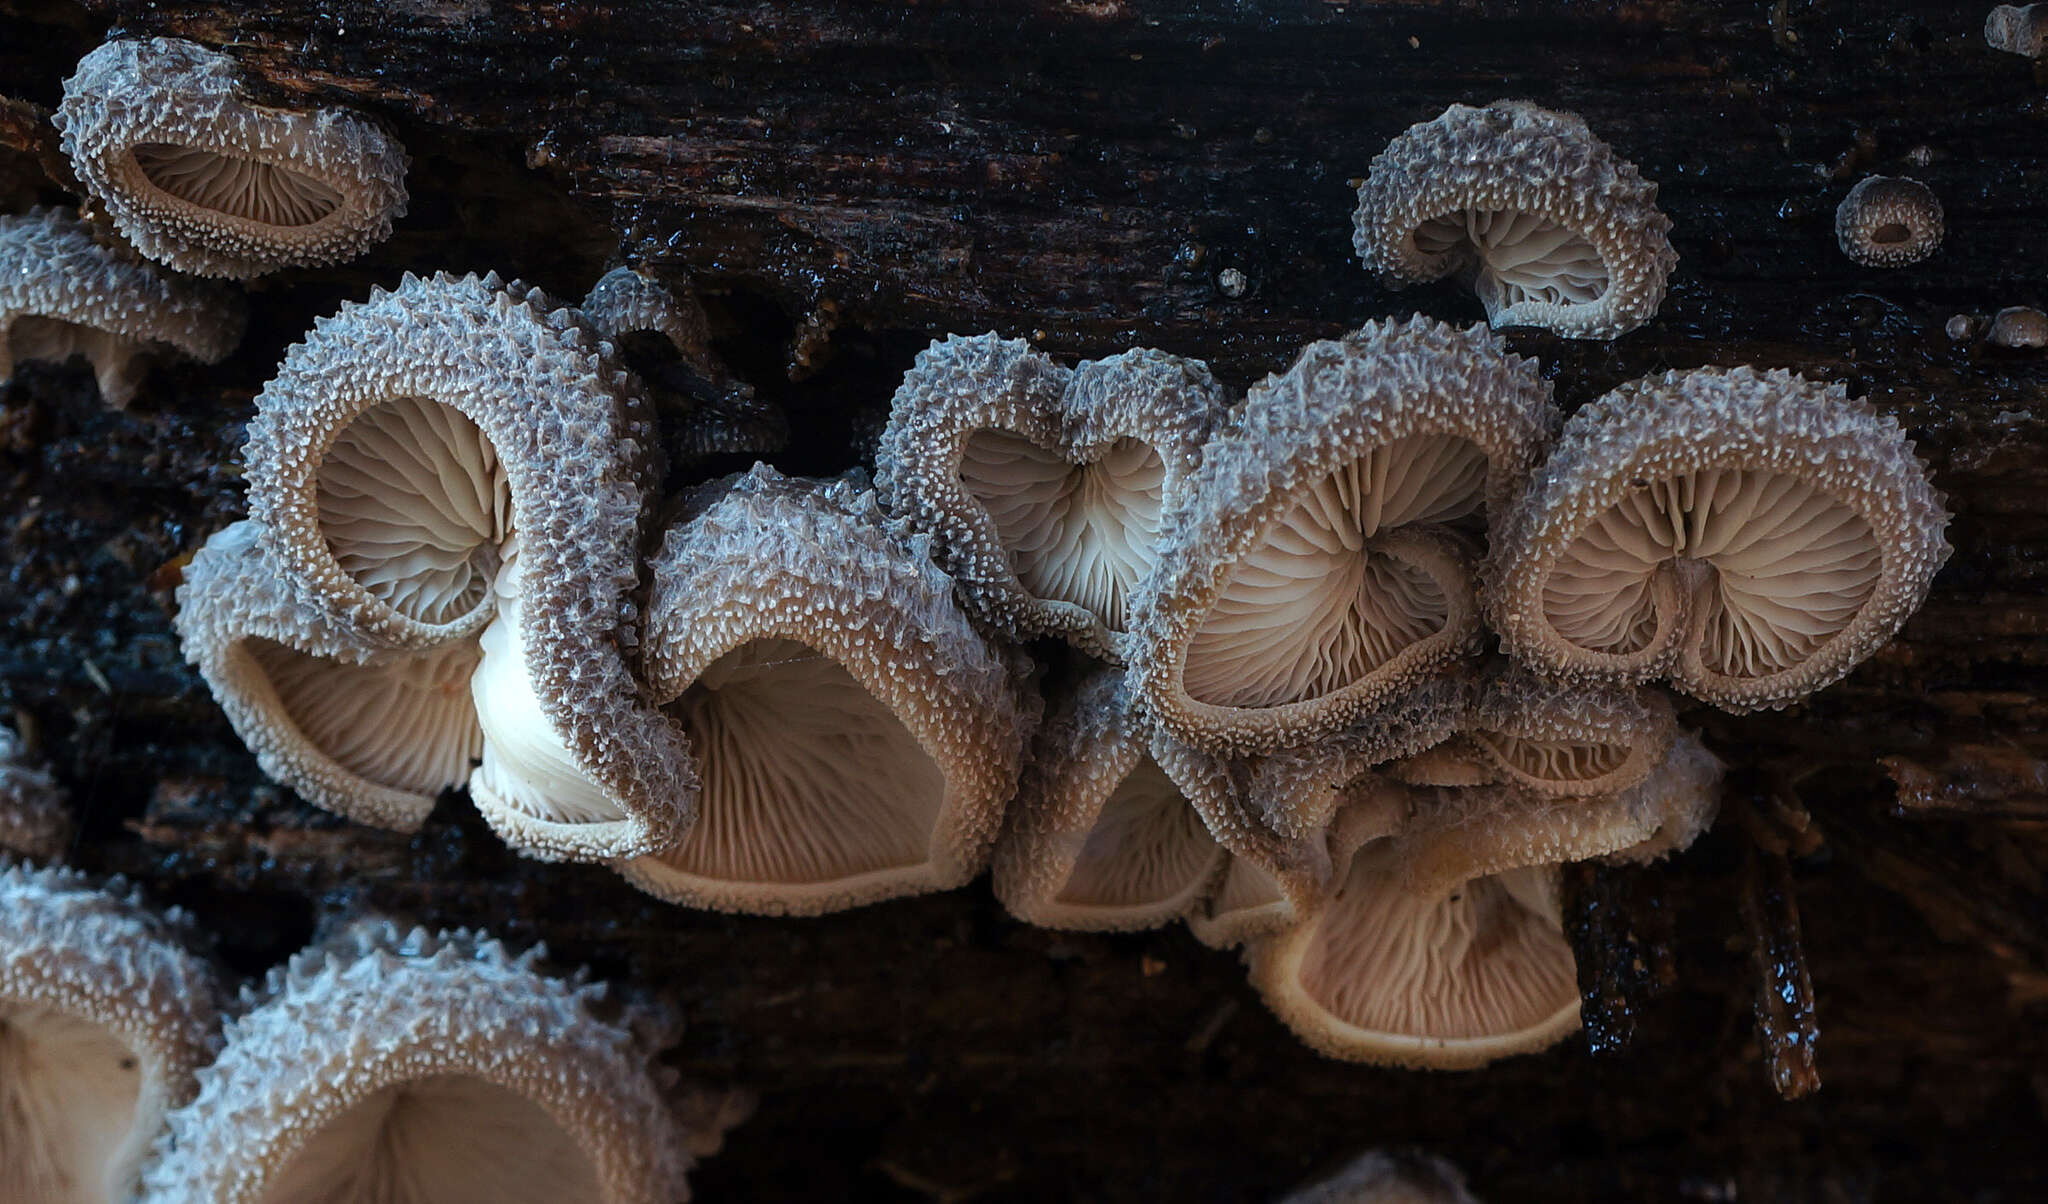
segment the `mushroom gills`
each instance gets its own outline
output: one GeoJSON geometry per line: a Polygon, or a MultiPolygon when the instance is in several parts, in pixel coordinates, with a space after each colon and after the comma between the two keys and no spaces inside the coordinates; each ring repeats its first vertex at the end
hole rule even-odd
{"type": "Polygon", "coordinates": [[[368,408],[338,434],[317,471],[319,522],[339,566],[368,592],[398,612],[423,623],[450,623],[483,603],[512,527],[510,479],[494,448],[473,421],[447,405],[423,398],[396,398],[368,408]]]}
{"type": "Polygon", "coordinates": [[[1549,783],[1593,782],[1619,771],[1627,762],[1633,750],[1631,745],[1584,741],[1525,739],[1502,733],[1474,732],[1470,738],[1505,767],[1525,777],[1549,783]]]}
{"type": "Polygon", "coordinates": [[[83,355],[92,367],[100,393],[107,404],[120,407],[133,398],[145,370],[138,358],[153,350],[146,342],[87,325],[39,315],[20,315],[7,325],[0,347],[13,362],[36,361],[62,364],[74,355],[83,355]]]}
{"type": "Polygon", "coordinates": [[[1225,854],[1176,785],[1147,754],[1115,788],[1084,841],[1070,874],[1054,902],[1088,908],[1146,908],[1182,904],[1207,884],[1225,854]]]}
{"type": "Polygon", "coordinates": [[[336,211],[344,200],[337,190],[301,172],[234,153],[156,142],[135,144],[131,152],[137,168],[149,182],[171,196],[186,203],[264,225],[294,227],[312,225],[336,211]]]}
{"type": "Polygon", "coordinates": [[[1487,468],[1484,454],[1468,440],[1448,435],[1416,435],[1390,440],[1348,463],[1311,488],[1235,563],[1214,607],[1190,640],[1184,675],[1186,690],[1197,701],[1219,706],[1270,707],[1325,696],[1360,681],[1407,648],[1444,630],[1452,611],[1452,592],[1470,590],[1464,573],[1438,551],[1422,552],[1401,528],[1416,524],[1451,524],[1479,513],[1487,468]]]}
{"type": "Polygon", "coordinates": [[[0,1002],[0,1201],[42,1204],[109,1204],[131,1178],[150,1134],[132,1132],[144,1082],[135,1053],[103,1027],[65,1013],[32,1005],[0,1002]]]}
{"type": "Polygon", "coordinates": [[[553,1204],[557,1201],[596,1201],[605,1198],[592,1158],[541,1106],[500,1086],[469,1076],[442,1075],[382,1088],[330,1120],[301,1146],[259,1199],[259,1204],[553,1204]]]}
{"type": "MultiPolygon", "coordinates": [[[[470,776],[470,792],[480,811],[500,834],[525,831],[528,819],[545,824],[613,823],[628,818],[622,806],[586,772],[542,707],[531,678],[522,621],[523,606],[517,587],[517,549],[497,582],[498,612],[480,636],[481,659],[470,681],[470,692],[483,736],[480,764],[470,776]]],[[[524,849],[523,836],[512,842],[524,849]]]]}
{"type": "Polygon", "coordinates": [[[1866,521],[1843,502],[1790,475],[1765,471],[1706,469],[1639,486],[1591,524],[1564,552],[1543,588],[1545,617],[1561,637],[1583,648],[1624,656],[1642,650],[1671,626],[1652,581],[1659,572],[1675,572],[1681,588],[1690,587],[1703,659],[1715,671],[1730,677],[1761,677],[1798,665],[1852,621],[1877,586],[1883,559],[1866,521]]]}
{"type": "Polygon", "coordinates": [[[380,663],[359,665],[308,654],[271,640],[252,636],[242,646],[272,690],[283,713],[313,747],[354,774],[391,789],[430,795],[461,784],[481,751],[483,739],[470,697],[470,679],[480,658],[475,644],[465,643],[380,663]]]}
{"type": "Polygon", "coordinates": [[[1075,465],[1015,434],[982,428],[966,439],[959,468],[960,480],[989,513],[1016,578],[1032,595],[1085,607],[1113,629],[1124,628],[1124,606],[1131,589],[1154,562],[1165,479],[1165,467],[1156,449],[1133,437],[1115,440],[1101,460],[1075,465]]]}
{"type": "Polygon", "coordinates": [[[1606,293],[1610,277],[1602,258],[1585,236],[1541,214],[1509,210],[1462,210],[1425,221],[1414,233],[1416,252],[1432,258],[1452,254],[1469,257],[1468,271],[1490,317],[1525,301],[1543,304],[1592,304],[1606,293]]]}

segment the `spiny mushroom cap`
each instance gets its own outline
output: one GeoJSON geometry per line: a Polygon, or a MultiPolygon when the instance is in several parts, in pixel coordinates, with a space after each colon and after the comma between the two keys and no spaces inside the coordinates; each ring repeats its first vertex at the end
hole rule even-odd
{"type": "Polygon", "coordinates": [[[1499,338],[1479,326],[1463,332],[1420,317],[1406,322],[1372,323],[1343,340],[1313,343],[1287,372],[1254,386],[1232,425],[1206,446],[1201,467],[1164,519],[1159,562],[1138,588],[1131,642],[1131,680],[1161,725],[1181,740],[1238,755],[1300,744],[1339,730],[1475,645],[1480,622],[1464,545],[1446,526],[1497,512],[1516,492],[1557,419],[1534,362],[1509,354],[1499,338]]]}
{"type": "Polygon", "coordinates": [[[490,276],[408,276],[398,289],[319,321],[260,395],[247,446],[251,510],[273,555],[298,589],[343,627],[384,646],[417,650],[467,641],[497,614],[492,582],[515,534],[522,564],[519,629],[530,690],[556,739],[626,817],[615,831],[582,832],[523,850],[545,856],[625,856],[659,847],[688,819],[687,754],[677,731],[645,701],[625,659],[639,615],[633,603],[648,481],[659,478],[651,416],[604,344],[569,310],[554,308],[543,293],[490,276]]]}
{"type": "Polygon", "coordinates": [[[644,1051],[625,1028],[599,1017],[603,986],[549,978],[536,968],[543,949],[513,957],[498,942],[468,931],[434,934],[369,923],[297,956],[269,979],[266,998],[228,1025],[226,1051],[200,1075],[199,1096],[175,1114],[146,1177],[153,1199],[207,1201],[211,1204],[276,1204],[317,1199],[342,1204],[429,1204],[450,1199],[487,1199],[519,1204],[585,1199],[613,1204],[671,1204],[687,1197],[685,1141],[667,1112],[644,1051]]]}
{"type": "Polygon", "coordinates": [[[993,879],[996,894],[1015,917],[1037,926],[1091,930],[1131,930],[1156,926],[1189,913],[1215,883],[1228,858],[1181,789],[1149,753],[1150,726],[1123,689],[1120,671],[1104,667],[1086,677],[1039,729],[1019,790],[994,856],[993,879]]]}
{"type": "Polygon", "coordinates": [[[184,571],[175,623],[187,660],[197,666],[227,718],[266,774],[320,807],[363,823],[405,831],[418,830],[442,790],[461,785],[483,742],[467,684],[480,656],[474,639],[417,653],[378,650],[294,595],[262,543],[256,522],[243,520],[216,533],[196,552],[184,571]]]}
{"type": "Polygon", "coordinates": [[[2022,6],[1998,5],[1987,15],[1984,32],[1987,44],[1992,48],[2032,58],[2040,58],[2048,49],[2048,4],[2036,3],[2022,6]]]}
{"type": "Polygon", "coordinates": [[[1360,1156],[1332,1177],[1290,1193],[1279,1204],[1479,1204],[1467,1189],[1463,1175],[1450,1163],[1439,1157],[1415,1153],[1392,1154],[1375,1150],[1360,1156]]]}
{"type": "Polygon", "coordinates": [[[42,861],[59,860],[70,843],[72,827],[67,792],[55,782],[46,769],[32,760],[25,741],[11,728],[0,726],[0,849],[42,861]]]}
{"type": "Polygon", "coordinates": [[[1944,216],[1939,200],[1925,184],[1908,178],[1871,176],[1855,185],[1836,209],[1835,230],[1843,254],[1860,264],[1873,267],[1901,267],[1925,260],[1939,248],[1944,232],[1944,216]]]}
{"type": "Polygon", "coordinates": [[[212,1055],[220,1004],[208,967],[186,948],[176,917],[158,917],[115,883],[102,890],[70,871],[0,867],[0,1090],[0,1199],[47,1204],[110,1204],[131,1199],[141,1159],[169,1109],[191,1097],[195,1070],[212,1055]]]}
{"type": "Polygon", "coordinates": [[[1055,634],[1098,656],[1113,657],[1116,634],[1128,628],[1131,590],[1155,560],[1161,510],[1172,504],[1200,459],[1202,445],[1228,405],[1227,394],[1200,362],[1142,348],[1069,370],[1020,341],[990,335],[948,337],[921,353],[897,392],[877,456],[877,488],[886,506],[935,538],[937,551],[972,613],[1020,639],[1055,634]]]}
{"type": "Polygon", "coordinates": [[[790,479],[759,467],[701,490],[655,560],[644,666],[654,698],[688,730],[703,785],[697,824],[671,852],[627,862],[621,872],[649,893],[695,906],[768,914],[816,914],[895,896],[958,886],[981,869],[1016,784],[1022,748],[1036,715],[1017,694],[1001,651],[976,631],[954,599],[951,580],[931,563],[925,538],[901,539],[884,528],[880,511],[857,477],[829,483],[790,479]]]}
{"type": "Polygon", "coordinates": [[[1573,415],[1549,460],[1495,534],[1486,595],[1488,615],[1507,653],[1543,672],[1573,680],[1641,681],[1663,675],[1689,694],[1734,712],[1780,706],[1832,683],[1888,640],[1919,605],[1949,549],[1942,535],[1948,516],[1898,424],[1836,386],[1823,386],[1788,372],[1741,368],[1674,372],[1624,385],[1573,415]]]}
{"type": "Polygon", "coordinates": [[[124,258],[97,243],[72,210],[49,208],[0,217],[0,380],[12,375],[17,363],[33,359],[61,362],[74,354],[84,354],[92,364],[106,403],[119,408],[131,400],[141,379],[138,356],[169,351],[208,364],[224,359],[240,341],[247,317],[240,296],[218,285],[176,277],[140,261],[124,258]]]}
{"type": "Polygon", "coordinates": [[[1522,101],[1501,100],[1480,108],[1454,104],[1436,119],[1412,126],[1377,155],[1359,192],[1353,246],[1367,267],[1391,287],[1426,282],[1460,271],[1470,273],[1493,327],[1539,326],[1568,337],[1612,339],[1640,325],[1656,314],[1677,258],[1667,239],[1671,223],[1654,205],[1658,188],[1590,132],[1581,118],[1522,101]]]}
{"type": "Polygon", "coordinates": [[[1673,709],[1661,693],[1648,689],[1565,685],[1545,680],[1516,665],[1497,668],[1478,691],[1456,737],[1389,768],[1398,779],[1417,785],[1456,786],[1509,783],[1540,794],[1578,797],[1614,793],[1640,783],[1662,760],[1677,730],[1673,709]]]}
{"type": "Polygon", "coordinates": [[[405,213],[407,156],[400,145],[363,117],[330,108],[310,113],[255,106],[242,95],[234,59],[187,41],[158,38],[105,43],[81,60],[52,119],[84,188],[101,200],[124,236],[149,258],[197,275],[250,279],[285,267],[326,265],[351,259],[389,236],[393,219],[405,213]]]}

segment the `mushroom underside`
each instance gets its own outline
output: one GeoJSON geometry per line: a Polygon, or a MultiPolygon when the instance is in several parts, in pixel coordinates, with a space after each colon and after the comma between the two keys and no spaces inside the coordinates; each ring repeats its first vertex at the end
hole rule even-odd
{"type": "Polygon", "coordinates": [[[1596,782],[1621,770],[1631,756],[1632,744],[1587,741],[1526,739],[1504,733],[1476,732],[1469,738],[1511,773],[1536,781],[1563,786],[1578,783],[1596,782]]]}
{"type": "Polygon", "coordinates": [[[336,211],[344,199],[338,190],[301,172],[239,154],[160,142],[137,143],[130,151],[137,170],[155,187],[180,201],[247,221],[278,227],[301,227],[316,223],[336,211]]]}
{"type": "Polygon", "coordinates": [[[1085,839],[1071,872],[1054,901],[1075,907],[1111,909],[1140,908],[1184,902],[1207,882],[1224,853],[1179,789],[1148,755],[1117,785],[1085,839]]]}
{"type": "Polygon", "coordinates": [[[1434,261],[1447,256],[1467,260],[1477,290],[1490,316],[1523,302],[1546,304],[1593,304],[1606,293],[1610,277],[1602,257],[1584,235],[1545,215],[1515,210],[1460,210],[1424,221],[1411,235],[1417,254],[1434,261]]]}
{"type": "Polygon", "coordinates": [[[502,834],[526,831],[531,820],[543,825],[611,824],[628,818],[618,800],[587,772],[544,709],[532,681],[521,619],[523,605],[517,591],[518,568],[516,550],[497,582],[498,612],[478,639],[482,658],[470,680],[470,695],[482,734],[480,761],[469,782],[472,798],[489,823],[502,834]]]}
{"type": "Polygon", "coordinates": [[[1470,441],[1447,435],[1418,435],[1392,440],[1353,460],[1306,491],[1231,568],[1213,606],[1189,641],[1183,679],[1190,698],[1217,706],[1268,707],[1320,697],[1357,683],[1405,649],[1445,629],[1455,594],[1469,589],[1459,573],[1445,574],[1435,557],[1419,557],[1395,529],[1412,524],[1452,522],[1477,513],[1484,485],[1487,460],[1470,441]]]}
{"type": "Polygon", "coordinates": [[[83,355],[92,367],[101,393],[107,404],[120,406],[132,399],[144,370],[136,359],[152,350],[152,344],[92,326],[52,317],[25,314],[15,317],[7,326],[4,342],[9,358],[15,362],[36,361],[60,364],[75,355],[83,355]]]}
{"type": "Polygon", "coordinates": [[[1543,608],[1548,623],[1569,645],[1601,653],[1626,656],[1644,650],[1669,624],[1653,583],[1660,572],[1677,574],[1681,587],[1694,582],[1692,625],[1703,662],[1714,671],[1735,678],[1767,676],[1797,666],[1855,618],[1878,584],[1883,557],[1868,523],[1846,503],[1790,475],[1766,471],[1714,469],[1683,474],[1637,488],[1595,520],[1566,547],[1543,585],[1543,608]]]}
{"type": "Polygon", "coordinates": [[[0,1200],[58,1204],[107,1204],[131,1178],[147,1135],[133,1132],[143,1081],[136,1053],[105,1028],[60,1011],[32,1005],[0,1002],[0,1200]]]}
{"type": "Polygon", "coordinates": [[[250,638],[241,647],[273,692],[278,707],[311,745],[352,773],[387,788],[429,795],[460,784],[481,752],[482,737],[470,699],[469,681],[479,656],[471,644],[454,645],[419,656],[358,665],[307,654],[268,639],[250,638]]]}
{"type": "Polygon", "coordinates": [[[302,1144],[258,1199],[258,1204],[547,1204],[557,1201],[595,1201],[605,1198],[592,1157],[538,1104],[501,1086],[469,1076],[443,1075],[381,1088],[334,1117],[302,1144]]]}
{"type": "Polygon", "coordinates": [[[976,430],[965,442],[958,472],[962,483],[993,519],[999,541],[1020,584],[1034,596],[1083,606],[1112,628],[1122,628],[1125,598],[1153,561],[1166,473],[1158,451],[1137,438],[1117,439],[1099,461],[1075,465],[1019,436],[999,430],[976,430]]]}

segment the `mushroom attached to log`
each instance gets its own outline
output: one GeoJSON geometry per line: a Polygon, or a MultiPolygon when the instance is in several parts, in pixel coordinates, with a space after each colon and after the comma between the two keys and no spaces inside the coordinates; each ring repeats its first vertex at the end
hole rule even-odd
{"type": "Polygon", "coordinates": [[[125,407],[138,390],[149,355],[175,355],[209,364],[225,359],[242,337],[246,316],[241,298],[223,286],[180,278],[100,245],[70,210],[51,208],[0,218],[0,382],[11,376],[18,363],[31,360],[60,362],[81,354],[91,363],[102,398],[110,407],[125,407]]]}
{"type": "Polygon", "coordinates": [[[603,985],[549,977],[538,966],[544,949],[513,956],[494,940],[468,931],[407,933],[383,922],[360,922],[273,972],[259,1004],[228,1025],[226,1049],[201,1075],[199,1096],[176,1113],[146,1180],[153,1199],[232,1204],[432,1204],[455,1199],[527,1204],[570,1200],[609,1204],[672,1204],[687,1197],[685,1139],[665,1104],[646,1050],[622,1023],[607,1019],[603,985]]]}
{"type": "Polygon", "coordinates": [[[539,291],[490,277],[408,276],[400,287],[320,321],[259,395],[248,443],[250,506],[268,550],[302,595],[355,637],[383,647],[419,651],[470,641],[489,624],[512,624],[485,638],[477,701],[486,743],[471,792],[494,829],[529,856],[589,859],[633,856],[667,846],[688,824],[695,792],[682,736],[644,697],[625,659],[637,621],[638,550],[659,459],[651,417],[606,343],[539,291]]]}
{"type": "Polygon", "coordinates": [[[1949,516],[1897,421],[1831,387],[1785,372],[1742,368],[1674,372],[1626,384],[1575,413],[1546,464],[1495,535],[1485,605],[1506,652],[1545,673],[1575,680],[1638,682],[1661,676],[1695,697],[1734,712],[1781,706],[1836,681],[1892,637],[1921,601],[1950,550],[1942,534],[1949,516]]]}
{"type": "Polygon", "coordinates": [[[2015,349],[2035,349],[2048,347],[2048,314],[2031,306],[2004,307],[1995,314],[1986,336],[1987,341],[1997,346],[2015,349]]]}
{"type": "Polygon", "coordinates": [[[954,599],[953,582],[930,561],[927,538],[901,538],[887,527],[871,493],[856,477],[828,483],[791,479],[758,464],[753,471],[699,489],[657,557],[646,634],[645,668],[654,699],[687,730],[703,786],[697,822],[671,851],[623,863],[625,877],[654,895],[695,906],[760,914],[815,914],[963,884],[982,868],[1016,785],[1023,745],[1037,713],[1020,695],[1003,652],[975,629],[954,599]]]}
{"type": "Polygon", "coordinates": [[[1991,48],[2031,58],[2041,58],[2048,50],[2048,2],[2023,5],[1997,5],[1987,16],[1984,28],[1985,41],[1991,48]]]}
{"type": "Polygon", "coordinates": [[[234,59],[185,40],[155,38],[109,42],[81,59],[53,118],[78,177],[132,244],[151,259],[197,275],[246,279],[288,267],[319,266],[349,260],[388,237],[393,220],[405,212],[407,155],[397,142],[364,117],[336,109],[302,112],[257,105],[244,96],[234,59]]]}
{"type": "Polygon", "coordinates": [[[11,727],[0,726],[0,850],[45,862],[61,859],[71,841],[72,827],[68,795],[44,767],[33,760],[27,741],[11,727]]]}
{"type": "Polygon", "coordinates": [[[1449,1162],[1437,1156],[1405,1152],[1392,1154],[1375,1150],[1360,1156],[1331,1177],[1290,1193],[1278,1204],[1479,1204],[1467,1188],[1463,1174],[1449,1162]]]}
{"type": "Polygon", "coordinates": [[[1925,184],[1911,178],[1870,176],[1855,185],[1836,209],[1835,227],[1838,243],[1844,255],[1862,265],[1882,268],[1901,267],[1920,262],[1938,251],[1944,232],[1944,215],[1939,200],[1925,184]]]}
{"type": "Polygon", "coordinates": [[[1477,645],[1480,629],[1466,534],[1513,498],[1557,419],[1534,362],[1509,354],[1498,337],[1479,326],[1465,332],[1419,317],[1407,322],[1373,323],[1342,340],[1312,343],[1288,371],[1254,386],[1230,427],[1210,442],[1177,507],[1165,514],[1159,563],[1139,586],[1131,644],[1131,680],[1159,723],[1179,738],[1220,753],[1242,754],[1301,744],[1340,730],[1477,645]]]}
{"type": "Polygon", "coordinates": [[[41,1204],[117,1204],[134,1198],[139,1166],[170,1111],[196,1090],[195,1070],[212,1056],[221,1003],[207,965],[189,950],[177,916],[158,916],[115,885],[101,890],[70,871],[0,866],[0,1103],[0,1201],[41,1204]]]}
{"type": "Polygon", "coordinates": [[[896,393],[877,458],[877,488],[886,506],[932,536],[943,567],[955,576],[968,609],[1017,638],[1057,634],[1094,655],[1115,657],[1115,641],[1129,626],[1132,589],[1155,561],[1162,511],[1177,502],[1229,400],[1204,364],[1142,348],[1068,370],[1023,342],[990,334],[941,340],[922,353],[896,393]]]}
{"type": "Polygon", "coordinates": [[[1480,108],[1454,104],[1436,119],[1412,126],[1377,155],[1359,192],[1353,245],[1367,267],[1393,288],[1458,274],[1470,279],[1494,327],[1537,326],[1574,338],[1612,339],[1655,316],[1677,258],[1667,239],[1671,221],[1654,205],[1658,188],[1590,132],[1582,118],[1522,101],[1502,100],[1480,108]]]}

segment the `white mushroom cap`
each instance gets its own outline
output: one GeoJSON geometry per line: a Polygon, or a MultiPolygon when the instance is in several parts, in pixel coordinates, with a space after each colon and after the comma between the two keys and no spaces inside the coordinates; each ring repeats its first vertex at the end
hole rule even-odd
{"type": "Polygon", "coordinates": [[[1497,511],[1514,495],[1557,419],[1534,363],[1508,353],[1498,337],[1479,327],[1462,332],[1422,318],[1406,322],[1372,323],[1344,340],[1313,343],[1287,372],[1254,386],[1231,427],[1211,441],[1180,505],[1166,515],[1159,567],[1140,584],[1131,644],[1131,680],[1162,727],[1178,738],[1222,753],[1242,754],[1301,744],[1342,729],[1477,644],[1479,621],[1465,542],[1449,529],[1497,511]]]}
{"type": "Polygon", "coordinates": [[[42,861],[60,860],[70,843],[72,828],[68,794],[32,756],[25,740],[10,727],[0,726],[0,849],[42,861]]]}
{"type": "Polygon", "coordinates": [[[877,489],[888,507],[934,537],[941,564],[958,579],[964,602],[976,616],[1020,638],[1055,634],[1098,656],[1114,657],[1117,634],[1129,628],[1131,591],[1155,560],[1161,513],[1178,499],[1229,399],[1203,363],[1142,348],[1067,370],[1022,342],[990,334],[941,340],[922,353],[897,392],[877,456],[877,489]]]}
{"type": "Polygon", "coordinates": [[[407,156],[401,146],[366,119],[341,110],[298,112],[253,105],[242,94],[235,60],[185,40],[157,38],[106,43],[81,60],[52,119],[84,188],[100,200],[128,240],[151,259],[197,275],[248,279],[290,266],[320,266],[353,258],[389,235],[393,219],[405,213],[407,156]]]}
{"type": "Polygon", "coordinates": [[[672,851],[623,864],[628,880],[656,895],[696,906],[770,914],[817,914],[885,898],[959,886],[982,868],[1017,780],[1020,756],[1035,714],[1018,696],[1002,653],[971,626],[921,539],[904,542],[883,527],[879,508],[856,479],[820,484],[757,468],[699,491],[684,521],[671,529],[655,564],[644,660],[653,697],[688,730],[702,784],[698,821],[672,851]]]}
{"type": "Polygon", "coordinates": [[[1658,188],[1590,132],[1582,119],[1523,101],[1501,100],[1480,108],[1454,104],[1436,119],[1412,126],[1377,155],[1359,192],[1354,247],[1366,266],[1394,288],[1462,272],[1470,278],[1494,327],[1539,326],[1568,337],[1612,339],[1654,317],[1677,259],[1668,242],[1670,220],[1654,206],[1658,188]]]}
{"type": "Polygon", "coordinates": [[[16,363],[32,360],[62,362],[74,354],[85,355],[93,367],[101,394],[108,405],[123,408],[134,396],[142,376],[141,357],[167,352],[210,364],[225,358],[242,338],[246,316],[240,296],[220,286],[179,278],[100,246],[70,209],[35,209],[24,215],[0,216],[0,381],[13,374],[16,363]]]}
{"type": "Polygon", "coordinates": [[[514,957],[496,941],[468,931],[431,934],[361,923],[272,973],[262,1002],[228,1026],[226,1050],[201,1076],[198,1097],[176,1113],[146,1177],[150,1198],[228,1204],[281,1204],[312,1200],[367,1204],[434,1204],[458,1198],[524,1204],[572,1200],[620,1204],[675,1204],[688,1196],[686,1140],[663,1101],[645,1049],[623,1025],[601,1018],[602,986],[547,977],[538,968],[539,949],[514,957]]]}
{"type": "Polygon", "coordinates": [[[245,520],[216,533],[192,558],[179,591],[176,624],[186,658],[197,666],[229,720],[265,772],[327,810],[376,826],[412,832],[424,822],[440,791],[461,785],[483,742],[467,685],[480,656],[474,639],[413,654],[376,649],[295,596],[265,549],[255,522],[245,520]]]}
{"type": "Polygon", "coordinates": [[[1785,371],[1758,372],[1747,367],[1670,373],[1624,385],[1573,415],[1547,463],[1496,533],[1485,605],[1507,653],[1544,672],[1576,680],[1641,681],[1668,674],[1676,687],[1726,710],[1777,707],[1832,683],[1889,639],[1920,604],[1949,549],[1942,535],[1948,516],[1896,421],[1847,396],[1841,385],[1822,386],[1785,371]]]}
{"type": "Polygon", "coordinates": [[[0,1087],[0,1199],[41,1204],[110,1204],[132,1198],[142,1157],[169,1109],[185,1101],[195,1089],[194,1071],[212,1055],[220,1005],[208,967],[187,949],[177,916],[159,917],[114,885],[102,891],[72,872],[0,865],[0,1087]]]}

